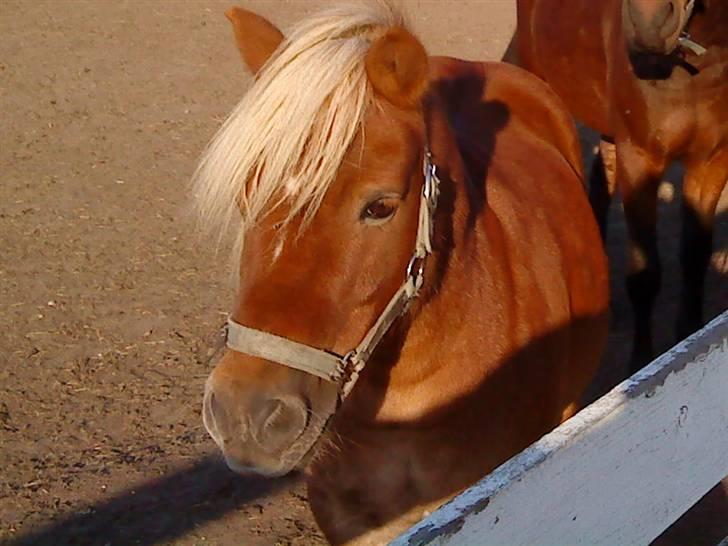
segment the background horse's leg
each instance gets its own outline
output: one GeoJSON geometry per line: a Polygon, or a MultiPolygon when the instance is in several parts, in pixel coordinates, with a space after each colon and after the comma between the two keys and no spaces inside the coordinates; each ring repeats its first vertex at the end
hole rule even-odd
{"type": "Polygon", "coordinates": [[[653,355],[651,320],[653,305],[660,288],[661,278],[661,267],[658,253],[656,227],[657,199],[657,191],[666,163],[666,159],[649,156],[645,151],[631,143],[617,141],[617,177],[624,206],[625,218],[628,229],[628,262],[627,291],[633,308],[634,324],[634,343],[630,366],[630,373],[636,372],[649,362],[653,355]]]}
{"type": "Polygon", "coordinates": [[[680,302],[676,331],[677,339],[683,339],[703,326],[702,314],[705,277],[712,251],[714,221],[717,204],[728,177],[728,150],[724,149],[709,161],[687,166],[683,187],[683,220],[680,259],[683,273],[680,302]]]}
{"type": "Polygon", "coordinates": [[[592,164],[589,183],[589,198],[604,242],[606,242],[609,209],[616,190],[616,145],[602,135],[599,145],[598,151],[592,164]]]}

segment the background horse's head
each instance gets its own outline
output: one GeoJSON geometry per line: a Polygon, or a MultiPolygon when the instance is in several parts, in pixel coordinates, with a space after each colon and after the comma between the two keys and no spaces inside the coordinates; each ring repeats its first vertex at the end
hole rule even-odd
{"type": "MultiPolygon", "coordinates": [[[[421,103],[428,81],[427,57],[421,44],[403,27],[398,15],[381,2],[373,6],[336,9],[304,21],[286,38],[269,21],[239,8],[228,12],[243,59],[257,79],[210,145],[196,175],[196,188],[203,216],[239,231],[239,287],[232,317],[237,323],[304,344],[342,354],[357,345],[402,283],[417,233],[425,136],[421,103]]],[[[277,476],[303,464],[337,405],[338,385],[270,361],[227,350],[208,379],[203,407],[204,423],[233,469],[277,476]]]]}
{"type": "Polygon", "coordinates": [[[638,52],[662,54],[669,54],[677,47],[679,37],[689,20],[696,0],[623,0],[622,10],[623,26],[628,48],[633,51],[638,52]]]}

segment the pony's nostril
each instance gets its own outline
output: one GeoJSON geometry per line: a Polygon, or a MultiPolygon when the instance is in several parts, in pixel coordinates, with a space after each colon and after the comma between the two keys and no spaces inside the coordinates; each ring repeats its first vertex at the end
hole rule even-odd
{"type": "Polygon", "coordinates": [[[261,408],[257,414],[255,421],[257,426],[261,431],[275,424],[275,421],[280,417],[283,412],[283,402],[277,398],[272,400],[267,400],[261,404],[261,408]]]}
{"type": "Polygon", "coordinates": [[[262,402],[258,410],[254,415],[253,422],[256,437],[262,448],[277,449],[283,444],[292,442],[298,437],[305,427],[306,423],[306,411],[304,405],[280,399],[273,399],[262,402]]]}

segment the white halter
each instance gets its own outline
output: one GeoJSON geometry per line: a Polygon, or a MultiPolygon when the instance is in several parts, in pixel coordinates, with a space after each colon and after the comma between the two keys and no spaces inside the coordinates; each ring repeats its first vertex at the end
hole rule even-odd
{"type": "MultiPolygon", "coordinates": [[[[698,56],[704,55],[707,51],[707,49],[701,45],[693,41],[687,32],[684,27],[678,39],[679,46],[690,51],[698,56]]],[[[687,27],[695,7],[695,0],[690,0],[686,6],[685,10],[686,12],[686,20],[685,27],[687,27]]]]}
{"type": "Polygon", "coordinates": [[[343,401],[351,391],[372,354],[394,322],[406,312],[423,284],[426,258],[432,253],[432,240],[434,219],[439,193],[439,181],[429,148],[425,146],[423,168],[424,180],[420,203],[418,228],[415,249],[406,271],[405,281],[391,299],[375,323],[369,330],[356,348],[343,355],[302,344],[273,334],[241,325],[229,318],[227,323],[226,346],[235,351],[281,364],[339,384],[339,402],[343,401]]]}

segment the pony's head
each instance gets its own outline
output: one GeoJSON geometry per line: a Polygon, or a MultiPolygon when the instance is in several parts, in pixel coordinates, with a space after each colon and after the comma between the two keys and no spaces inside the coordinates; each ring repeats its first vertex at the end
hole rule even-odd
{"type": "Polygon", "coordinates": [[[628,49],[635,52],[665,55],[671,53],[679,45],[679,39],[691,16],[696,0],[623,0],[622,11],[623,26],[628,49]]]}
{"type": "MultiPolygon", "coordinates": [[[[423,156],[426,145],[422,103],[428,84],[428,60],[422,45],[404,28],[400,16],[385,3],[335,9],[303,21],[286,37],[266,19],[236,7],[228,12],[243,59],[256,80],[205,152],[194,181],[202,216],[224,230],[237,230],[240,264],[237,297],[231,316],[233,323],[265,336],[262,345],[276,337],[303,346],[341,355],[360,344],[400,288],[417,241],[423,182],[423,156]]],[[[278,476],[304,464],[340,400],[342,384],[279,363],[297,347],[278,347],[279,359],[257,351],[255,339],[250,338],[247,351],[227,350],[207,380],[203,411],[205,425],[232,469],[278,476]]]]}

